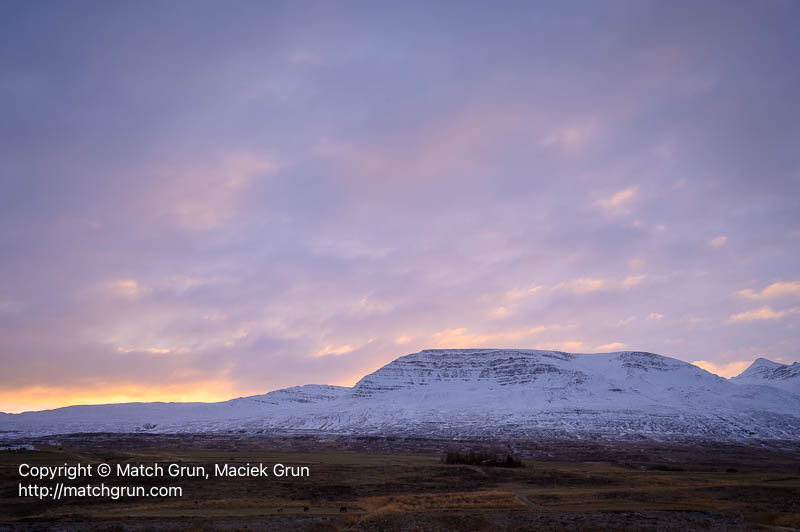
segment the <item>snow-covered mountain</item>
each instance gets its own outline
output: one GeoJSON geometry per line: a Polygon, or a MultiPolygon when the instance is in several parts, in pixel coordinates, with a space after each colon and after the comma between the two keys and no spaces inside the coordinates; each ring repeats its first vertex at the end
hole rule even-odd
{"type": "Polygon", "coordinates": [[[475,438],[595,438],[622,439],[646,437],[656,439],[681,438],[732,440],[756,438],[800,441],[800,396],[780,388],[729,381],[688,363],[675,359],[645,352],[620,352],[604,354],[574,354],[552,351],[488,349],[463,349],[455,350],[426,350],[399,358],[360,380],[353,388],[318,385],[307,385],[219,403],[143,403],[70,407],[47,411],[0,415],[0,431],[10,436],[87,432],[221,432],[280,433],[391,434],[475,438]]]}
{"type": "Polygon", "coordinates": [[[777,363],[764,358],[758,358],[742,373],[730,380],[740,384],[751,384],[771,386],[800,394],[800,363],[796,362],[790,365],[786,364],[777,363]]]}

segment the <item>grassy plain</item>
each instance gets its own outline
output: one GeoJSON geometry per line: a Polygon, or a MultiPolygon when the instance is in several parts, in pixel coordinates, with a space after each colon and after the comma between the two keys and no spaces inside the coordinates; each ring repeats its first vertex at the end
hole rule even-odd
{"type": "MultiPolygon", "coordinates": [[[[261,440],[231,444],[225,440],[195,441],[177,448],[178,439],[146,440],[141,448],[125,440],[76,438],[35,451],[0,451],[0,529],[121,530],[191,529],[370,530],[696,530],[780,530],[800,528],[800,465],[792,454],[752,450],[750,462],[746,450],[695,453],[702,459],[689,460],[684,449],[655,455],[669,461],[648,460],[648,452],[631,450],[606,460],[525,460],[526,468],[504,468],[441,464],[441,452],[431,452],[438,444],[408,447],[406,452],[379,452],[366,445],[318,445],[294,451],[299,444],[261,440]],[[112,474],[109,478],[65,480],[66,485],[95,484],[181,486],[182,497],[128,498],[67,498],[52,501],[19,496],[18,485],[33,482],[19,477],[18,464],[61,465],[65,462],[204,465],[210,472],[215,464],[280,464],[309,467],[311,476],[294,478],[189,478],[121,479],[112,474]]],[[[40,481],[41,485],[53,485],[55,481],[40,481]]]]}

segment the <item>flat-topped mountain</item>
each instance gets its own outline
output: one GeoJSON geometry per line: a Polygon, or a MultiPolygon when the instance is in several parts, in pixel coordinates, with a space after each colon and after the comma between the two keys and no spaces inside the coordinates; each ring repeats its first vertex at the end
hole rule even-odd
{"type": "Polygon", "coordinates": [[[448,349],[423,351],[403,356],[362,378],[354,387],[306,385],[218,403],[142,403],[70,407],[47,411],[0,415],[0,430],[11,436],[76,432],[178,432],[313,433],[407,435],[467,438],[626,438],[739,440],[756,438],[800,441],[800,396],[781,386],[767,386],[763,381],[791,381],[770,378],[790,366],[758,361],[740,377],[730,381],[683,361],[646,352],[619,352],[603,354],[576,354],[554,351],[498,349],[448,349]],[[757,377],[758,385],[744,381],[757,377]]]}

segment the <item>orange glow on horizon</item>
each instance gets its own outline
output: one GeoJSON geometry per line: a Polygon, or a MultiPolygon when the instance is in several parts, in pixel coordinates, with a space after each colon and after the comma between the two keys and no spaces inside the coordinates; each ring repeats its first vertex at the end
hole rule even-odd
{"type": "Polygon", "coordinates": [[[23,388],[0,390],[0,411],[8,413],[18,413],[26,411],[54,409],[68,406],[138,402],[218,402],[244,396],[264,393],[268,390],[258,390],[247,392],[235,388],[231,382],[224,380],[207,380],[166,387],[151,387],[133,384],[107,385],[92,387],[48,387],[38,386],[23,388]]]}

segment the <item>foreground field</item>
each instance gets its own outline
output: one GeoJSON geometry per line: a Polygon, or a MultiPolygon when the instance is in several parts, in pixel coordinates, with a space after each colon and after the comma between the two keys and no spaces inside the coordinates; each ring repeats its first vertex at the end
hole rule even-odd
{"type": "MultiPolygon", "coordinates": [[[[700,459],[689,460],[690,453],[678,447],[659,453],[629,450],[607,460],[578,461],[526,460],[524,468],[505,469],[440,463],[441,453],[431,451],[441,442],[408,447],[407,452],[379,452],[369,446],[347,450],[341,445],[312,445],[310,449],[300,440],[289,443],[265,440],[232,443],[228,440],[182,442],[178,440],[116,441],[85,437],[67,439],[37,451],[0,451],[0,529],[122,530],[188,529],[375,530],[439,529],[444,530],[528,529],[613,530],[780,530],[800,527],[800,468],[794,454],[725,449],[714,454],[707,449],[694,452],[700,459]],[[19,477],[18,464],[59,465],[66,463],[106,463],[203,465],[211,472],[216,464],[282,464],[309,467],[310,476],[287,478],[121,478],[63,480],[65,485],[104,484],[112,486],[138,485],[182,487],[181,497],[40,499],[19,496],[19,484],[30,482],[19,477]],[[664,455],[668,462],[652,461],[664,455]]],[[[373,442],[372,447],[384,448],[387,442],[373,442]]],[[[40,483],[52,485],[59,479],[40,483]]]]}

